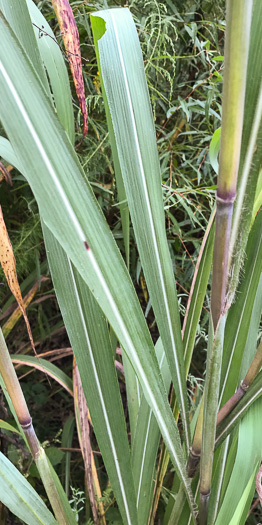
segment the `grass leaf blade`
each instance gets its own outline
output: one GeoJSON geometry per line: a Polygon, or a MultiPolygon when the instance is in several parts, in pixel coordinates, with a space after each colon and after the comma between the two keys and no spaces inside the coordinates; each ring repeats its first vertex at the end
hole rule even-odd
{"type": "Polygon", "coordinates": [[[139,252],[159,330],[170,368],[183,422],[187,447],[189,448],[190,436],[181,328],[174,276],[165,230],[165,221],[161,186],[160,169],[152,114],[143,66],[143,61],[136,30],[130,11],[126,9],[112,9],[95,13],[91,18],[94,36],[99,55],[101,74],[115,134],[119,160],[128,200],[129,208],[139,252]],[[101,38],[101,26],[106,22],[106,31],[101,38]]]}

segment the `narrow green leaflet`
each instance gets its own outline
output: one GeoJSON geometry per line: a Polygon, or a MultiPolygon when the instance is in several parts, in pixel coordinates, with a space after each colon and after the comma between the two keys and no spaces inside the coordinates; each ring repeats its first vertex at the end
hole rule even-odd
{"type": "Polygon", "coordinates": [[[5,20],[1,14],[0,19],[1,40],[0,57],[0,95],[2,102],[0,112],[1,119],[19,161],[36,197],[43,220],[58,240],[94,295],[117,335],[135,370],[147,400],[154,412],[171,458],[184,485],[192,508],[193,500],[189,482],[185,471],[184,456],[177,427],[171,412],[154,351],[154,347],[136,294],[123,260],[107,224],[90,187],[86,182],[82,170],[72,146],[38,80],[30,64],[5,20]]]}
{"type": "Polygon", "coordinates": [[[186,375],[188,374],[195,342],[197,327],[201,313],[209,279],[212,263],[213,253],[214,235],[215,233],[214,222],[215,211],[213,211],[204,237],[202,243],[195,270],[190,292],[185,319],[184,318],[183,336],[186,375]]]}
{"type": "Polygon", "coordinates": [[[6,430],[16,433],[20,433],[17,429],[8,423],[0,419],[0,428],[6,430]]]}
{"type": "Polygon", "coordinates": [[[220,146],[220,144],[221,128],[218,128],[214,133],[210,144],[209,153],[209,157],[211,165],[216,173],[217,175],[218,173],[219,166],[218,163],[218,158],[220,146]]]}
{"type": "Polygon", "coordinates": [[[118,156],[137,244],[151,300],[160,334],[169,365],[184,427],[187,450],[190,445],[190,435],[186,387],[180,319],[173,269],[165,229],[165,221],[159,161],[152,113],[146,81],[142,54],[134,22],[129,9],[111,9],[92,14],[91,20],[96,47],[99,57],[100,71],[114,131],[118,156]]]}
{"type": "Polygon", "coordinates": [[[0,501],[16,516],[28,525],[57,525],[57,522],[40,497],[30,484],[6,457],[0,452],[0,501]]]}
{"type": "Polygon", "coordinates": [[[108,329],[105,318],[87,286],[69,260],[59,244],[47,228],[43,226],[46,247],[54,285],[61,310],[80,373],[83,388],[96,436],[121,513],[124,523],[137,524],[137,517],[134,486],[132,480],[129,445],[128,445],[125,421],[108,329]]]}

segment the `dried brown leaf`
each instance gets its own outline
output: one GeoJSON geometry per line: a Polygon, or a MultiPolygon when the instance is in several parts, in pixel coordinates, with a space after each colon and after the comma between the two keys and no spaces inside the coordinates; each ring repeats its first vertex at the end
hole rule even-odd
{"type": "Polygon", "coordinates": [[[81,55],[79,35],[73,12],[69,3],[68,0],[52,0],[52,3],[59,25],[64,44],[69,62],[71,71],[73,78],[77,95],[84,120],[83,138],[86,136],[88,128],[88,117],[86,104],[83,78],[82,71],[81,55]]]}
{"type": "Polygon", "coordinates": [[[92,510],[94,522],[97,525],[106,525],[106,520],[105,520],[103,503],[101,500],[102,496],[95,463],[91,444],[90,433],[90,423],[89,425],[90,416],[83,390],[79,372],[74,358],[73,373],[74,400],[77,426],[78,436],[83,458],[85,467],[86,480],[90,503],[92,510]]]}

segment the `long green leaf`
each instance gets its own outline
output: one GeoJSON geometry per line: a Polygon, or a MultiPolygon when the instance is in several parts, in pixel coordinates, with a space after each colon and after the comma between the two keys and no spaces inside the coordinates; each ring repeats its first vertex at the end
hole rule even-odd
{"type": "Polygon", "coordinates": [[[51,95],[48,85],[47,79],[41,59],[37,42],[33,29],[27,3],[25,2],[21,2],[17,3],[16,0],[12,0],[8,1],[4,0],[0,0],[0,8],[5,17],[8,21],[20,43],[21,43],[27,55],[30,59],[39,76],[48,95],[51,95]]]}
{"type": "Polygon", "coordinates": [[[53,101],[46,74],[47,71],[50,82],[57,112],[60,120],[63,126],[66,130],[73,144],[74,141],[74,121],[72,101],[68,75],[63,56],[54,34],[44,17],[32,0],[17,4],[15,0],[8,1],[0,0],[0,7],[25,50],[39,76],[48,95],[51,101],[53,101]]]}
{"type": "Polygon", "coordinates": [[[29,12],[34,29],[36,40],[42,60],[45,66],[52,89],[56,110],[60,121],[64,128],[67,132],[73,145],[74,143],[75,134],[74,125],[74,120],[72,100],[68,75],[63,55],[51,28],[40,11],[32,0],[26,0],[29,12]]]}
{"type": "Polygon", "coordinates": [[[154,348],[139,303],[129,276],[117,247],[89,185],[85,183],[81,167],[66,134],[62,129],[47,98],[30,64],[5,20],[1,14],[0,23],[2,42],[0,50],[0,95],[3,102],[1,109],[1,118],[16,154],[23,167],[23,171],[30,183],[39,205],[41,215],[49,228],[57,238],[91,290],[119,338],[136,372],[148,402],[153,410],[166,443],[172,460],[183,483],[192,507],[193,501],[184,463],[184,456],[180,443],[179,433],[171,412],[154,353],[154,348]]]}
{"type": "Polygon", "coordinates": [[[56,525],[57,522],[40,497],[30,484],[6,457],[0,452],[0,501],[9,508],[11,512],[28,525],[56,525]]]}
{"type": "Polygon", "coordinates": [[[12,363],[24,364],[31,367],[38,369],[46,373],[56,381],[72,395],[73,395],[73,387],[72,380],[61,370],[55,365],[47,360],[35,357],[36,356],[16,355],[11,355],[12,363]]]}
{"type": "Polygon", "coordinates": [[[189,450],[190,438],[187,398],[180,319],[173,269],[165,231],[165,221],[158,154],[152,113],[143,65],[143,59],[135,26],[129,9],[112,9],[92,14],[91,19],[96,48],[99,56],[100,71],[114,131],[119,161],[126,191],[129,208],[141,260],[151,300],[164,348],[169,364],[184,427],[187,447],[189,450]]]}
{"type": "MultiPolygon", "coordinates": [[[[260,463],[262,454],[262,444],[261,440],[262,426],[261,410],[262,408],[262,400],[260,397],[249,410],[240,424],[237,454],[232,474],[225,496],[224,500],[216,521],[216,525],[221,525],[225,523],[230,523],[234,513],[237,508],[246,487],[250,479],[254,472],[254,469],[258,467],[260,463]]],[[[253,475],[253,485],[254,489],[255,480],[253,475]]],[[[237,523],[235,520],[233,523],[237,523]]]]}
{"type": "Polygon", "coordinates": [[[259,466],[260,462],[258,461],[256,466],[255,466],[254,470],[249,479],[237,505],[237,507],[231,520],[229,525],[235,525],[236,523],[239,525],[245,525],[247,517],[249,514],[249,510],[251,506],[252,500],[254,496],[254,488],[256,476],[259,466]]]}
{"type": "Polygon", "coordinates": [[[44,449],[40,446],[40,452],[36,458],[36,465],[46,490],[47,494],[50,494],[50,475],[51,477],[51,481],[52,489],[55,485],[56,492],[58,499],[58,504],[57,504],[59,515],[61,516],[60,520],[58,517],[59,522],[62,525],[66,524],[71,525],[76,525],[77,523],[75,514],[70,505],[59,478],[46,454],[44,449]]]}
{"type": "Polygon", "coordinates": [[[214,235],[215,233],[214,222],[215,211],[213,211],[203,240],[197,262],[191,287],[183,329],[183,337],[185,360],[186,375],[188,374],[195,342],[196,333],[201,313],[210,275],[213,253],[214,235]]]}
{"type": "Polygon", "coordinates": [[[76,359],[80,374],[83,388],[98,442],[124,522],[135,525],[137,521],[135,495],[130,462],[130,452],[127,439],[125,420],[119,390],[110,340],[105,318],[87,286],[69,260],[59,244],[45,226],[43,229],[50,267],[57,296],[63,317],[76,359]]]}

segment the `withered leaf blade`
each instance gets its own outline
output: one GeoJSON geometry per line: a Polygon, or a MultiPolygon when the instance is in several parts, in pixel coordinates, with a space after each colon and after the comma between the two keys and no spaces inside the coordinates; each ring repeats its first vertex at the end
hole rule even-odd
{"type": "Polygon", "coordinates": [[[73,368],[73,379],[74,401],[78,436],[85,467],[86,481],[90,503],[93,515],[94,525],[106,525],[104,514],[104,509],[102,501],[98,502],[102,496],[97,474],[91,443],[90,430],[90,426],[89,422],[90,416],[83,390],[79,371],[74,357],[73,368]]]}
{"type": "Polygon", "coordinates": [[[88,117],[85,97],[81,58],[79,35],[73,12],[69,3],[68,0],[52,0],[52,4],[58,21],[67,55],[76,90],[77,95],[84,120],[83,139],[86,135],[88,130],[88,117]]]}
{"type": "Polygon", "coordinates": [[[18,304],[24,318],[26,325],[28,334],[30,341],[35,354],[37,356],[30,326],[24,305],[22,296],[17,277],[16,268],[16,263],[11,242],[10,241],[9,237],[4,220],[2,210],[0,205],[0,262],[7,280],[8,285],[18,304]]]}

